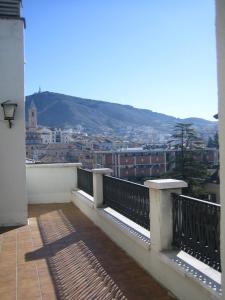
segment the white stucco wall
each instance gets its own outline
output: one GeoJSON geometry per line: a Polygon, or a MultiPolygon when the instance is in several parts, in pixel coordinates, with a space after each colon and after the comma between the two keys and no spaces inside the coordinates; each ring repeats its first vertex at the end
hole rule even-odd
{"type": "Polygon", "coordinates": [[[220,154],[220,190],[221,212],[221,252],[222,266],[223,274],[222,272],[223,292],[223,299],[225,299],[225,238],[225,0],[216,0],[216,23],[217,45],[217,62],[218,84],[218,88],[219,110],[219,132],[220,154]]]}
{"type": "Polygon", "coordinates": [[[28,203],[32,204],[47,203],[62,203],[71,201],[71,192],[76,186],[77,179],[77,175],[76,168],[82,164],[76,163],[68,163],[64,164],[62,163],[60,164],[39,164],[35,165],[29,164],[26,167],[26,171],[27,193],[28,203]]]}
{"type": "Polygon", "coordinates": [[[10,225],[25,224],[27,220],[27,203],[25,189],[25,134],[24,111],[24,50],[23,35],[24,25],[22,20],[12,19],[4,19],[0,18],[0,103],[9,100],[15,101],[18,105],[14,122],[13,127],[9,130],[8,122],[4,121],[2,109],[0,106],[0,193],[0,226],[5,225],[10,225]]]}

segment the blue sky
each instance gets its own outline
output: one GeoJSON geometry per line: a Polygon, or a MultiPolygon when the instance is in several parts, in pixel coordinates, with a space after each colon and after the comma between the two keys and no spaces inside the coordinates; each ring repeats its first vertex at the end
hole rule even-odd
{"type": "Polygon", "coordinates": [[[69,0],[62,1],[56,0],[23,0],[23,14],[27,22],[27,28],[25,32],[25,57],[26,95],[36,92],[40,86],[43,91],[47,90],[81,97],[132,105],[136,107],[149,109],[178,117],[199,117],[210,119],[217,111],[216,53],[214,0],[191,0],[187,1],[175,0],[69,0]]]}

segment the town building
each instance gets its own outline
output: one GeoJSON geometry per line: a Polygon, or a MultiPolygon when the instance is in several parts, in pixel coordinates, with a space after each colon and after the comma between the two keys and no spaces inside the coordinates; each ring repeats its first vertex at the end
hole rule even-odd
{"type": "Polygon", "coordinates": [[[114,177],[132,179],[136,179],[148,177],[158,177],[166,172],[166,152],[164,151],[144,150],[140,148],[128,148],[117,151],[98,151],[94,152],[94,167],[112,168],[114,177]]]}
{"type": "Polygon", "coordinates": [[[38,129],[37,132],[40,136],[42,145],[43,144],[48,144],[52,143],[52,131],[51,129],[44,127],[42,127],[38,129]]]}
{"type": "Polygon", "coordinates": [[[49,162],[68,162],[67,158],[71,159],[72,155],[71,154],[71,147],[68,145],[73,142],[74,130],[70,129],[50,128],[38,125],[38,115],[37,108],[33,100],[28,110],[28,125],[26,129],[26,158],[32,159],[36,161],[49,162]]]}
{"type": "MultiPolygon", "coordinates": [[[[141,148],[128,148],[115,151],[94,151],[93,160],[93,164],[95,168],[101,167],[106,168],[111,168],[115,177],[137,180],[143,178],[150,178],[159,177],[169,171],[175,167],[175,158],[177,154],[179,154],[180,150],[156,149],[148,150],[144,150],[141,148]]],[[[197,160],[207,162],[210,168],[218,164],[218,149],[207,148],[202,151],[195,151],[193,158],[197,160]]]]}

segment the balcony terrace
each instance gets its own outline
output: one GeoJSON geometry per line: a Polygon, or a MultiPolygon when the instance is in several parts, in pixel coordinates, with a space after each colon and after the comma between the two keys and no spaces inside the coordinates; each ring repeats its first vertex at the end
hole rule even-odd
{"type": "MultiPolygon", "coordinates": [[[[182,205],[179,204],[179,211],[174,220],[180,224],[173,233],[170,207],[174,192],[179,192],[184,183],[179,181],[154,181],[147,184],[153,185],[148,193],[149,188],[109,177],[110,169],[96,169],[91,172],[80,169],[81,164],[65,164],[37,165],[27,164],[27,193],[29,205],[28,224],[17,228],[1,228],[0,241],[0,299],[136,299],[173,299],[173,294],[179,299],[221,299],[221,273],[216,270],[220,268],[220,263],[212,251],[206,251],[206,257],[210,260],[205,260],[204,255],[199,256],[206,264],[197,259],[194,252],[188,254],[182,251],[186,246],[185,241],[192,243],[187,245],[188,249],[192,249],[193,240],[186,239],[188,231],[182,240],[179,236],[181,223],[182,205]],[[171,239],[173,234],[176,238],[176,242],[180,251],[173,248],[171,239]]],[[[209,250],[199,244],[197,250],[201,251],[209,250]]],[[[189,202],[185,199],[184,206],[185,210],[189,202]]],[[[175,197],[179,203],[184,199],[175,197]]],[[[203,215],[207,214],[207,205],[203,215]]],[[[195,210],[199,209],[197,202],[195,210]]],[[[188,223],[191,219],[185,219],[188,223]]],[[[212,219],[216,218],[215,214],[212,219]]]]}
{"type": "Polygon", "coordinates": [[[29,214],[28,225],[16,229],[6,230],[0,234],[0,299],[28,299],[116,299],[147,299],[170,300],[174,299],[131,258],[112,241],[71,203],[65,204],[46,204],[29,206],[29,214]]]}

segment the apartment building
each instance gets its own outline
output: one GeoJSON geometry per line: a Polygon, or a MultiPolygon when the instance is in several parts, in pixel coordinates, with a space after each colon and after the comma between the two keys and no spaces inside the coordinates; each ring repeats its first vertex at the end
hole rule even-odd
{"type": "Polygon", "coordinates": [[[166,172],[166,152],[161,150],[155,151],[143,150],[140,148],[129,148],[125,150],[113,151],[98,151],[94,152],[94,157],[93,159],[94,163],[94,167],[103,167],[112,168],[114,176],[122,178],[131,178],[152,177],[156,177],[166,172]]]}
{"type": "MultiPolygon", "coordinates": [[[[104,167],[113,169],[113,175],[120,178],[124,178],[131,179],[133,178],[158,177],[168,171],[175,166],[169,162],[174,161],[175,157],[179,152],[179,150],[166,150],[162,149],[148,150],[144,150],[141,148],[127,148],[127,149],[116,151],[95,151],[93,157],[93,163],[95,168],[104,167]]],[[[202,151],[197,151],[194,155],[194,159],[203,161],[207,162],[209,166],[213,166],[218,164],[218,150],[209,148],[202,151]]]]}

